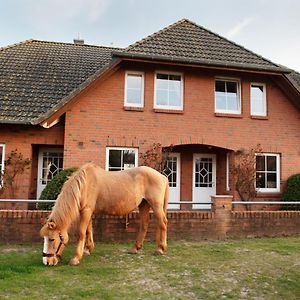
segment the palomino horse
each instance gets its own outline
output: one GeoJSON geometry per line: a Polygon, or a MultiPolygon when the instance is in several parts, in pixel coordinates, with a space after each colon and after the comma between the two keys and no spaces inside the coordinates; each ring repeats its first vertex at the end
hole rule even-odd
{"type": "Polygon", "coordinates": [[[68,231],[71,225],[75,220],[79,219],[79,240],[73,257],[70,261],[70,265],[78,265],[84,253],[88,255],[93,251],[94,246],[92,224],[92,214],[124,215],[129,213],[139,207],[140,216],[140,226],[135,245],[130,253],[136,253],[142,248],[144,239],[148,228],[150,207],[157,219],[156,239],[157,243],[157,253],[162,254],[166,251],[167,245],[167,222],[166,213],[168,198],[169,187],[167,178],[163,175],[151,168],[144,166],[117,172],[108,172],[92,163],[88,163],[80,169],[65,183],[59,196],[46,223],[41,229],[40,234],[44,237],[43,264],[52,266],[56,265],[68,241],[68,231]]]}

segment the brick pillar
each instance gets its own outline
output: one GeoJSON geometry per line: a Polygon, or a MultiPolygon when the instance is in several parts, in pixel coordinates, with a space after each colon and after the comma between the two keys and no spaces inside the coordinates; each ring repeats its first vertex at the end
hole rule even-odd
{"type": "Polygon", "coordinates": [[[232,202],[233,196],[229,195],[217,195],[215,196],[211,196],[212,204],[213,202],[212,209],[214,214],[215,230],[215,234],[218,239],[225,239],[227,236],[227,232],[230,226],[231,218],[232,206],[232,202]]]}

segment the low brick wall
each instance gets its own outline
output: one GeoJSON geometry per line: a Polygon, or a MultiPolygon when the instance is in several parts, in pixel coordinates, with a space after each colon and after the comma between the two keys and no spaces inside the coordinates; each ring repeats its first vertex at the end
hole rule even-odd
{"type": "MultiPolygon", "coordinates": [[[[49,211],[12,210],[11,210],[0,210],[0,242],[7,243],[24,243],[37,242],[42,241],[39,232],[43,222],[47,218],[50,213],[49,211]]],[[[209,212],[190,212],[178,211],[178,212],[168,212],[168,233],[169,239],[184,239],[197,240],[213,238],[212,233],[214,230],[213,213],[209,212]]],[[[136,237],[139,226],[139,215],[137,211],[126,216],[119,217],[113,216],[98,216],[93,218],[94,236],[95,241],[134,241],[136,237]]],[[[154,240],[155,236],[156,222],[155,218],[152,213],[150,219],[150,224],[147,235],[147,239],[154,240]]],[[[74,240],[74,233],[75,229],[71,229],[71,238],[74,240]]]]}
{"type": "MultiPolygon", "coordinates": [[[[212,212],[194,211],[178,211],[168,212],[168,240],[191,240],[196,241],[208,239],[243,238],[268,236],[272,237],[279,236],[300,235],[300,211],[262,211],[240,212],[232,211],[232,198],[228,196],[218,196],[212,198],[214,202],[212,212]]],[[[42,225],[42,221],[46,219],[50,212],[46,211],[14,210],[0,210],[0,243],[23,243],[38,242],[43,241],[39,235],[39,231],[42,225]]],[[[134,241],[136,237],[139,224],[139,214],[135,211],[126,217],[104,216],[95,217],[93,221],[94,227],[94,235],[95,241],[134,241]]],[[[155,234],[155,217],[151,214],[150,224],[147,236],[147,240],[154,240],[155,234]]],[[[74,241],[74,229],[71,235],[74,241]]]]}
{"type": "Polygon", "coordinates": [[[283,236],[300,235],[300,211],[249,211],[251,212],[245,211],[247,212],[232,212],[231,217],[231,225],[227,233],[228,236],[232,238],[245,238],[268,236],[268,237],[283,236]]]}

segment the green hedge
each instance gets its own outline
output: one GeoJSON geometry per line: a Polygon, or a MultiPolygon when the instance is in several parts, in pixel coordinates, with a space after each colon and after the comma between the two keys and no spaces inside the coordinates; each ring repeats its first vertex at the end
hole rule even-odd
{"type": "MultiPolygon", "coordinates": [[[[281,199],[283,201],[300,201],[300,174],[296,174],[291,176],[290,176],[287,181],[286,186],[282,194],[281,199]]],[[[282,208],[284,210],[300,210],[300,205],[283,205],[282,208]]]]}
{"type": "MultiPolygon", "coordinates": [[[[68,178],[78,169],[76,168],[67,168],[69,169],[62,170],[60,173],[53,177],[53,178],[46,186],[42,192],[41,195],[39,199],[42,200],[56,200],[61,190],[63,185],[68,178]]],[[[38,209],[43,210],[51,210],[54,204],[55,203],[38,203],[38,209]]]]}

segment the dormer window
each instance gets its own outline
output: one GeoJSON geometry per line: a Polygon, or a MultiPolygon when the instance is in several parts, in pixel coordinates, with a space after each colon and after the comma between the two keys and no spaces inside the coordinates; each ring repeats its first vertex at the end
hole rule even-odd
{"type": "Polygon", "coordinates": [[[215,112],[218,113],[241,114],[240,84],[238,80],[226,79],[216,79],[215,82],[215,112]]]}
{"type": "Polygon", "coordinates": [[[183,109],[183,78],[182,74],[175,73],[171,73],[157,72],[155,75],[155,95],[154,108],[162,109],[181,110],[183,109]]]}
{"type": "Polygon", "coordinates": [[[125,107],[143,107],[144,105],[144,74],[140,72],[131,72],[127,71],[125,77],[125,97],[124,103],[125,107]]]}

